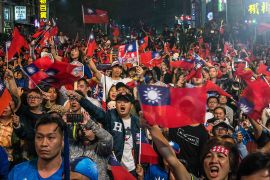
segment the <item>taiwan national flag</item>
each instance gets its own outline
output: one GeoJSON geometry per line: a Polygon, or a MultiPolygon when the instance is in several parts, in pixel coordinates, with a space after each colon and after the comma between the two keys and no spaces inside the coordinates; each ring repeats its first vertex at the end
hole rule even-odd
{"type": "Polygon", "coordinates": [[[45,73],[44,70],[40,69],[33,63],[29,65],[24,67],[23,70],[27,75],[34,83],[36,85],[40,84],[43,80],[49,77],[48,74],[45,73]]]}
{"type": "Polygon", "coordinates": [[[145,37],[139,41],[140,50],[142,51],[145,50],[148,45],[148,36],[145,37]]]}
{"type": "Polygon", "coordinates": [[[8,90],[2,80],[0,80],[0,100],[1,104],[0,109],[0,114],[1,116],[6,107],[8,107],[11,100],[12,99],[10,94],[8,90]]]}
{"type": "Polygon", "coordinates": [[[81,72],[80,74],[81,68],[81,67],[67,63],[63,62],[56,61],[45,71],[48,76],[47,78],[43,80],[44,82],[49,84],[57,88],[61,87],[63,85],[68,84],[72,84],[76,81],[81,78],[81,72]]]}
{"type": "Polygon", "coordinates": [[[13,31],[13,36],[10,46],[8,50],[8,61],[9,61],[13,58],[15,54],[20,52],[21,48],[23,48],[23,47],[27,49],[29,49],[29,46],[27,42],[24,37],[20,34],[19,30],[15,27],[13,31]]]}
{"type": "Polygon", "coordinates": [[[174,128],[179,127],[185,126],[198,123],[203,123],[204,121],[206,110],[206,102],[207,96],[204,88],[171,88],[156,86],[139,86],[138,88],[139,96],[144,116],[150,125],[157,124],[162,127],[174,128]]]}
{"type": "Polygon", "coordinates": [[[115,156],[111,156],[108,163],[109,163],[110,167],[111,167],[111,171],[113,175],[113,179],[116,180],[136,180],[136,178],[127,171],[117,160],[115,156]]]}
{"type": "Polygon", "coordinates": [[[146,67],[150,67],[159,66],[162,62],[162,58],[158,52],[157,52],[147,51],[149,52],[141,53],[141,64],[145,65],[146,67]]]}
{"type": "Polygon", "coordinates": [[[209,80],[205,83],[204,87],[206,91],[207,92],[211,91],[215,91],[220,95],[227,96],[225,97],[231,98],[232,96],[225,91],[220,87],[211,81],[209,80]]]}
{"type": "Polygon", "coordinates": [[[251,118],[255,120],[259,119],[264,108],[268,106],[270,103],[270,88],[267,83],[263,80],[262,79],[258,79],[256,80],[247,82],[247,86],[243,91],[240,98],[238,105],[243,112],[251,118]]]}
{"type": "Polygon", "coordinates": [[[92,57],[94,53],[94,50],[97,49],[97,46],[93,33],[90,33],[88,42],[87,47],[87,56],[92,57]]]}
{"type": "Polygon", "coordinates": [[[263,64],[260,64],[257,70],[258,74],[262,74],[266,76],[270,76],[270,66],[267,66],[263,64]]]}
{"type": "Polygon", "coordinates": [[[106,23],[105,24],[109,22],[108,12],[103,10],[90,8],[82,6],[83,18],[83,23],[86,24],[102,24],[106,23]]]}
{"type": "Polygon", "coordinates": [[[118,50],[118,56],[124,59],[135,58],[137,57],[137,46],[136,42],[132,42],[132,43],[120,46],[118,50]]]}
{"type": "Polygon", "coordinates": [[[159,164],[158,163],[158,155],[153,148],[144,134],[141,134],[141,155],[140,153],[141,163],[159,164]]]}
{"type": "Polygon", "coordinates": [[[195,61],[192,59],[181,58],[177,61],[172,61],[170,62],[170,66],[176,68],[182,68],[186,70],[190,70],[194,67],[195,63],[194,65],[195,61]]]}

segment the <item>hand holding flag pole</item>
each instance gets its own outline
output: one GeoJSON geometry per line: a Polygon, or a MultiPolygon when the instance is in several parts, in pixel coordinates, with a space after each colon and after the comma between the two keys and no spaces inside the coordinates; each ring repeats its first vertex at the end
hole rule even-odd
{"type": "Polygon", "coordinates": [[[24,70],[21,66],[20,68],[21,70],[29,79],[30,80],[31,80],[34,85],[43,93],[45,92],[32,80],[32,79],[24,70]]]}

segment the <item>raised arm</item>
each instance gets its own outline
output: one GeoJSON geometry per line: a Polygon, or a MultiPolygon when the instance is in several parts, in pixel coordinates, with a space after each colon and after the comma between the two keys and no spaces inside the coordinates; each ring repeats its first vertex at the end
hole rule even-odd
{"type": "MultiPolygon", "coordinates": [[[[191,179],[191,175],[190,174],[185,167],[177,158],[169,143],[166,138],[165,138],[161,132],[159,127],[156,125],[152,125],[154,126],[148,126],[148,128],[151,134],[153,142],[154,142],[158,150],[161,155],[166,161],[169,165],[172,170],[172,172],[175,177],[175,179],[182,180],[189,180],[191,179]]],[[[141,122],[145,122],[145,121],[141,112],[140,113],[140,118],[141,122]]]]}
{"type": "Polygon", "coordinates": [[[101,80],[102,76],[102,74],[100,73],[92,59],[89,61],[88,67],[89,66],[92,71],[99,81],[101,80]]]}

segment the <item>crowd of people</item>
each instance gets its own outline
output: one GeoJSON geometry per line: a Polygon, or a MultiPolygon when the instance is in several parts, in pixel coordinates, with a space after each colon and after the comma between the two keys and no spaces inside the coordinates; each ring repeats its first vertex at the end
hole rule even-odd
{"type": "MultiPolygon", "coordinates": [[[[115,179],[187,179],[270,179],[270,105],[263,107],[259,119],[254,119],[237,105],[243,90],[253,81],[260,79],[269,86],[270,80],[270,48],[259,44],[254,44],[248,39],[235,35],[231,36],[227,29],[219,26],[206,27],[201,29],[185,28],[179,24],[171,28],[166,26],[160,34],[153,28],[141,23],[139,27],[130,30],[128,36],[113,26],[113,32],[106,33],[98,28],[92,30],[96,46],[89,55],[89,45],[93,39],[70,39],[61,32],[54,36],[48,37],[42,45],[39,41],[44,33],[35,38],[28,35],[29,50],[21,50],[7,64],[7,53],[3,46],[0,50],[0,77],[3,82],[0,87],[0,98],[4,94],[2,90],[6,88],[12,97],[0,116],[0,179],[115,179]],[[203,87],[207,82],[211,82],[221,88],[216,91],[209,91],[206,106],[205,118],[202,122],[175,128],[164,127],[151,123],[144,117],[137,87],[141,85],[161,86],[171,88],[192,88],[203,87]],[[73,83],[61,84],[61,87],[43,81],[35,82],[23,68],[30,65],[45,55],[56,61],[68,63],[80,62],[83,66],[84,72],[82,77],[73,83]],[[141,163],[141,139],[142,135],[149,141],[158,156],[158,163],[141,163]],[[124,57],[118,57],[118,46],[129,44],[137,40],[139,42],[135,61],[128,59],[123,62],[124,57]],[[161,61],[154,59],[146,63],[141,61],[140,54],[151,51],[159,53],[161,61]],[[187,60],[194,60],[191,69],[176,63],[187,60]],[[121,170],[113,172],[113,160],[118,162],[126,174],[121,170]],[[267,67],[264,73],[256,71],[261,64],[267,67]],[[140,40],[147,37],[147,43],[142,49],[140,40]],[[196,68],[198,54],[200,58],[201,66],[196,68]],[[244,72],[253,72],[250,76],[244,72]]],[[[49,29],[54,25],[48,23],[36,30],[49,29]]]]}

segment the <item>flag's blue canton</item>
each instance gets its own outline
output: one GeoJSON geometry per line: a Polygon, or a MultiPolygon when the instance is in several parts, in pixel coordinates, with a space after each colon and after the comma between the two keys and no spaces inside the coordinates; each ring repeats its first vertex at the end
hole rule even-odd
{"type": "Polygon", "coordinates": [[[152,52],[152,58],[155,59],[160,59],[161,57],[159,53],[157,52],[152,52]]]}
{"type": "Polygon", "coordinates": [[[109,164],[112,166],[121,166],[121,165],[118,161],[114,155],[111,155],[110,159],[109,157],[109,164]]]}
{"type": "Polygon", "coordinates": [[[135,42],[125,45],[125,52],[136,52],[137,51],[136,46],[136,42],[135,42]]]}
{"type": "Polygon", "coordinates": [[[144,39],[142,39],[139,41],[140,45],[144,44],[145,40],[144,42],[144,39]]]}
{"type": "Polygon", "coordinates": [[[139,94],[141,102],[142,103],[146,105],[158,106],[165,105],[169,105],[170,103],[170,92],[169,88],[157,86],[139,86],[139,94]]]}
{"type": "Polygon", "coordinates": [[[51,69],[53,68],[46,70],[45,72],[50,76],[55,76],[59,71],[55,69],[51,69]]]}
{"type": "Polygon", "coordinates": [[[268,66],[266,70],[269,72],[270,72],[270,66],[268,66]]]}
{"type": "Polygon", "coordinates": [[[247,100],[247,99],[243,97],[241,98],[240,99],[238,103],[238,105],[242,112],[243,110],[244,114],[248,114],[247,115],[251,113],[253,111],[254,105],[254,104],[247,100]]]}
{"type": "Polygon", "coordinates": [[[1,79],[0,81],[0,97],[1,97],[5,89],[5,86],[3,82],[2,81],[1,79]]]}
{"type": "Polygon", "coordinates": [[[33,64],[31,64],[25,67],[24,68],[25,72],[30,76],[31,76],[39,71],[39,69],[33,64]]]}

